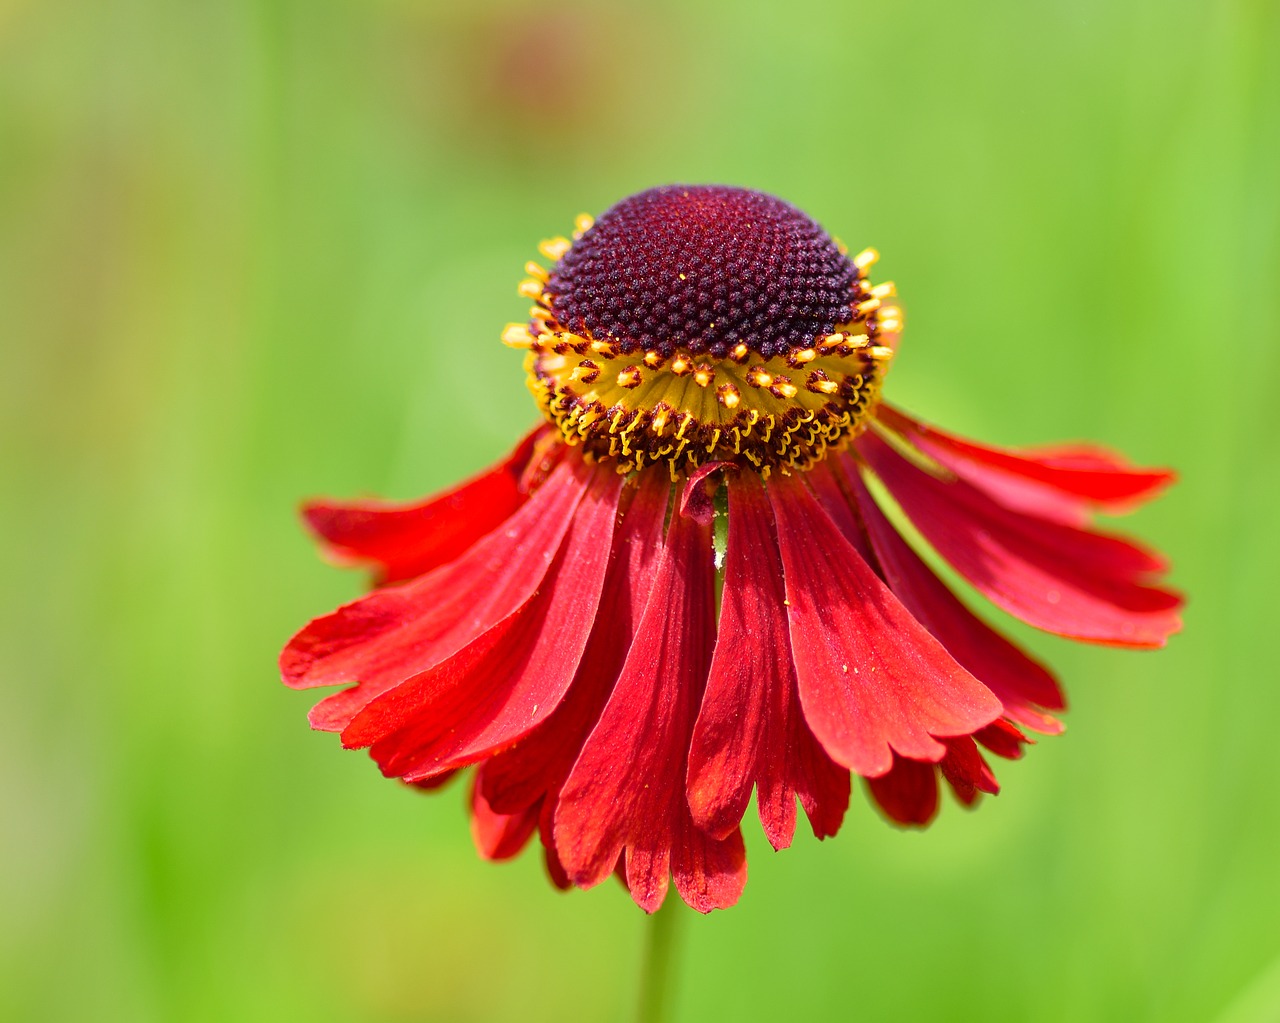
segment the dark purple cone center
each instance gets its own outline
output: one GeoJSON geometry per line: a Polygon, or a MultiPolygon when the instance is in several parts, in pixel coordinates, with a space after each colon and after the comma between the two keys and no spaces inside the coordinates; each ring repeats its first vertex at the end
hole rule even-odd
{"type": "Polygon", "coordinates": [[[555,266],[546,289],[555,316],[566,330],[619,342],[624,351],[656,350],[669,357],[676,348],[723,357],[740,341],[765,358],[805,346],[851,318],[851,286],[857,275],[854,266],[819,225],[791,205],[762,193],[731,186],[659,186],[626,198],[605,212],[555,266]]]}

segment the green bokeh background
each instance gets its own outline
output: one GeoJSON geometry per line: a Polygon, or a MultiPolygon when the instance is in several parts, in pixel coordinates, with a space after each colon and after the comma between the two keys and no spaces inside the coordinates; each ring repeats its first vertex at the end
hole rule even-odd
{"type": "Polygon", "coordinates": [[[855,249],[875,244],[903,296],[909,324],[888,393],[925,417],[1000,443],[1093,437],[1183,473],[1179,487],[1127,524],[1173,554],[1176,583],[1191,593],[1185,633],[1155,655],[1083,647],[1016,630],[1069,684],[1069,732],[1002,770],[1004,792],[969,814],[950,804],[925,834],[891,829],[857,795],[840,837],[771,854],[750,817],[751,882],[737,909],[682,921],[680,1019],[1273,1021],[1280,1018],[1280,819],[1275,781],[1280,357],[1280,8],[1271,0],[998,0],[994,4],[825,2],[608,5],[576,0],[460,6],[392,0],[0,2],[0,707],[0,1017],[16,1020],[615,1020],[629,1017],[645,920],[616,885],[562,896],[545,884],[537,855],[494,867],[472,853],[459,786],[428,798],[381,779],[369,761],[305,727],[309,695],[285,691],[273,668],[278,647],[303,621],[360,592],[360,579],[321,565],[293,516],[305,494],[418,496],[497,458],[534,417],[517,359],[496,338],[527,306],[513,290],[537,241],[631,192],[666,181],[724,181],[773,191],[807,210],[855,249]]]}

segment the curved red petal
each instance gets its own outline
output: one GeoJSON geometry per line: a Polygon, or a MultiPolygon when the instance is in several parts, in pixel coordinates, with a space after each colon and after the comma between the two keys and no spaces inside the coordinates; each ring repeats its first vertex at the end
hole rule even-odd
{"type": "Polygon", "coordinates": [[[895,755],[890,769],[880,776],[865,779],[868,791],[882,811],[894,822],[907,827],[924,827],[934,818],[938,808],[937,766],[933,763],[910,759],[895,755]]]}
{"type": "Polygon", "coordinates": [[[327,555],[337,563],[366,565],[375,569],[375,582],[380,585],[411,579],[458,557],[477,541],[509,518],[528,497],[518,485],[538,439],[546,430],[542,426],[528,434],[505,460],[453,488],[425,500],[406,503],[375,500],[339,502],[322,499],[305,503],[301,512],[307,524],[321,542],[327,555]]]}
{"type": "Polygon", "coordinates": [[[682,818],[688,818],[684,784],[690,734],[709,668],[715,623],[711,529],[677,513],[671,518],[654,581],[627,658],[609,700],[564,785],[555,817],[555,844],[569,876],[579,887],[590,887],[606,879],[625,849],[627,882],[634,900],[650,913],[660,905],[667,889],[672,853],[682,818]]]}
{"type": "Polygon", "coordinates": [[[1043,710],[1063,710],[1066,704],[1053,674],[971,612],[925,564],[888,521],[863,484],[855,467],[844,459],[846,480],[887,583],[913,616],[943,644],[956,660],[987,686],[1003,702],[1005,714],[1035,729],[1060,733],[1061,725],[1043,710]]]}
{"type": "Polygon", "coordinates": [[[610,563],[595,624],[570,690],[552,714],[525,737],[487,762],[483,776],[485,794],[492,806],[506,812],[516,812],[548,793],[551,808],[589,733],[595,725],[621,671],[654,580],[671,486],[662,473],[643,473],[617,526],[610,563]]]}
{"type": "Polygon", "coordinates": [[[588,470],[582,462],[563,464],[502,529],[493,531],[457,560],[411,582],[375,591],[309,623],[288,642],[279,659],[284,682],[297,689],[359,681],[365,693],[375,694],[443,660],[525,603],[541,584],[587,485],[588,470]]]}
{"type": "Polygon", "coordinates": [[[947,753],[938,766],[959,801],[966,806],[974,805],[980,793],[997,794],[1000,789],[993,774],[971,737],[959,737],[946,740],[947,753]]]}
{"type": "Polygon", "coordinates": [[[519,854],[538,827],[540,805],[536,805],[516,814],[503,814],[495,812],[485,799],[477,776],[471,791],[471,831],[478,853],[485,859],[498,861],[512,858],[519,854]]]}
{"type": "Polygon", "coordinates": [[[685,903],[693,909],[704,914],[716,909],[728,908],[736,903],[744,890],[747,878],[747,866],[745,848],[740,829],[735,828],[727,835],[716,838],[699,829],[687,814],[682,814],[671,856],[671,872],[678,892],[685,903]]]}
{"type": "Polygon", "coordinates": [[[1147,583],[1145,578],[1164,569],[1164,559],[1122,538],[1020,513],[997,504],[988,494],[958,479],[940,479],[915,465],[870,432],[859,439],[856,448],[927,541],[971,583],[998,606],[1034,626],[1071,638],[1134,647],[1159,647],[1179,628],[1180,595],[1147,583]]]}
{"type": "Polygon", "coordinates": [[[920,760],[939,760],[946,750],[933,736],[965,735],[995,719],[1002,712],[998,699],[960,665],[909,613],[860,556],[799,479],[771,480],[768,489],[777,525],[784,570],[791,640],[805,719],[832,759],[862,776],[877,776],[891,769],[893,752],[920,760]]]}
{"type": "Polygon", "coordinates": [[[571,527],[556,561],[535,599],[450,659],[385,692],[367,705],[341,734],[346,747],[373,746],[371,753],[386,774],[413,780],[481,759],[526,734],[556,708],[573,678],[596,617],[623,479],[608,469],[597,469],[573,517],[571,527]]]}
{"type": "Polygon", "coordinates": [[[555,887],[561,890],[567,890],[574,887],[560,860],[555,846],[553,833],[555,801],[550,797],[539,801],[539,833],[544,853],[544,865],[549,878],[555,887]]]}
{"type": "Polygon", "coordinates": [[[1023,756],[1024,746],[1030,742],[1026,735],[1008,720],[999,720],[974,733],[973,737],[976,741],[996,755],[1005,759],[1016,760],[1023,756]]]}
{"type": "Polygon", "coordinates": [[[1177,478],[1171,470],[1134,467],[1123,456],[1094,444],[1078,444],[1022,450],[983,445],[928,425],[891,406],[881,405],[876,418],[907,438],[909,442],[964,480],[983,489],[1008,506],[1050,517],[1063,517],[1077,522],[1091,508],[1121,514],[1158,495],[1177,478]]]}
{"type": "Polygon", "coordinates": [[[729,526],[721,614],[709,678],[690,747],[687,792],[693,819],[700,828],[721,839],[735,831],[746,809],[753,785],[757,786],[759,814],[766,834],[776,850],[789,845],[794,833],[798,793],[818,837],[836,834],[848,806],[850,775],[831,761],[809,730],[800,707],[785,610],[782,569],[771,509],[763,488],[754,476],[745,476],[729,482],[729,526]]]}

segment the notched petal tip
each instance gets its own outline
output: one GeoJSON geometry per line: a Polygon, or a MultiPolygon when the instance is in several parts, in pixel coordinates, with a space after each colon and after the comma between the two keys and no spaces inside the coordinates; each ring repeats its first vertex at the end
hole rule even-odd
{"type": "Polygon", "coordinates": [[[808,724],[834,761],[867,778],[882,775],[891,768],[894,754],[926,761],[939,761],[946,752],[940,738],[968,734],[1001,716],[1002,704],[990,690],[968,672],[909,613],[852,546],[800,480],[770,483],[769,496],[777,523],[784,570],[790,628],[801,701],[808,724]]]}

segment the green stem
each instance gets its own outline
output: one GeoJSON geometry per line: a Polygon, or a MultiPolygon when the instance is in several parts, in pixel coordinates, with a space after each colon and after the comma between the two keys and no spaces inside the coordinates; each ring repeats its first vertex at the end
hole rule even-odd
{"type": "Polygon", "coordinates": [[[678,932],[678,918],[682,909],[679,898],[671,892],[660,909],[647,919],[647,936],[640,980],[639,1023],[665,1023],[670,1017],[673,969],[678,932]]]}

